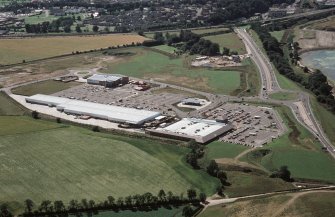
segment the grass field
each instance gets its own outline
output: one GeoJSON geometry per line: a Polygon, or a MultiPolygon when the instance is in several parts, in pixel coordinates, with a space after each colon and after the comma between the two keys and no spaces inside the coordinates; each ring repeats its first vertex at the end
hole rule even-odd
{"type": "Polygon", "coordinates": [[[240,87],[240,72],[236,71],[228,71],[212,70],[201,68],[193,68],[189,66],[189,58],[184,57],[171,59],[171,58],[160,53],[149,50],[138,48],[133,48],[128,50],[137,54],[135,55],[121,59],[121,60],[107,65],[107,69],[102,71],[106,73],[118,73],[139,78],[152,79],[187,87],[216,93],[229,94],[233,92],[240,87]]]}
{"type": "Polygon", "coordinates": [[[223,158],[233,158],[235,157],[242,152],[248,149],[247,148],[247,147],[235,144],[224,142],[214,141],[206,146],[206,153],[204,157],[204,158],[209,160],[223,158]]]}
{"type": "Polygon", "coordinates": [[[51,94],[70,88],[82,84],[78,82],[70,82],[66,83],[58,81],[50,80],[46,80],[48,81],[44,81],[36,83],[26,85],[22,86],[12,89],[12,92],[15,94],[29,96],[37,94],[51,94]]]}
{"type": "Polygon", "coordinates": [[[48,16],[44,13],[43,13],[39,15],[29,16],[28,16],[24,18],[25,24],[36,24],[46,22],[52,22],[54,20],[58,19],[59,17],[52,15],[48,15],[48,16]]]}
{"type": "MultiPolygon", "coordinates": [[[[156,216],[163,217],[181,217],[182,215],[182,207],[174,208],[176,207],[172,207],[168,209],[166,208],[159,208],[159,209],[147,212],[145,211],[135,211],[137,212],[127,210],[125,211],[113,212],[115,211],[100,212],[99,214],[95,215],[92,216],[95,217],[158,217],[156,216]]],[[[82,216],[87,217],[89,216],[85,214],[82,216]]],[[[73,217],[75,216],[71,216],[69,217],[73,217]]]]}
{"type": "Polygon", "coordinates": [[[12,100],[6,95],[2,92],[0,92],[0,116],[9,115],[23,115],[25,111],[24,110],[23,108],[19,107],[18,107],[17,103],[12,100]]]}
{"type": "Polygon", "coordinates": [[[223,47],[227,47],[228,48],[232,51],[236,51],[240,54],[244,54],[247,53],[246,49],[243,42],[241,40],[237,35],[236,33],[228,33],[224,34],[216,35],[212,36],[208,36],[204,37],[206,39],[219,44],[221,51],[223,50],[223,47]]]}
{"type": "Polygon", "coordinates": [[[321,151],[321,146],[308,131],[299,124],[297,122],[288,108],[283,107],[277,108],[277,109],[281,115],[286,125],[289,126],[289,132],[269,144],[263,148],[271,150],[271,152],[265,156],[259,155],[257,150],[248,153],[243,159],[247,162],[262,166],[269,171],[275,170],[284,165],[288,166],[291,173],[294,178],[312,179],[331,182],[335,182],[335,162],[328,154],[321,151]]]}
{"type": "Polygon", "coordinates": [[[227,171],[228,182],[232,184],[226,187],[224,192],[230,197],[236,197],[248,195],[258,194],[276,191],[292,189],[295,187],[290,183],[288,183],[280,179],[272,179],[265,175],[261,175],[256,173],[250,172],[249,173],[238,171],[227,171]]]}
{"type": "Polygon", "coordinates": [[[298,95],[297,97],[297,93],[283,92],[276,92],[278,93],[274,93],[270,95],[270,98],[278,100],[293,100],[297,99],[298,95]]]}
{"type": "Polygon", "coordinates": [[[177,49],[171,46],[165,45],[160,45],[158,46],[154,46],[153,48],[166,52],[172,54],[174,54],[174,51],[177,49]]]}
{"type": "Polygon", "coordinates": [[[241,200],[230,204],[213,206],[206,209],[199,217],[223,217],[227,216],[234,217],[247,217],[251,216],[256,217],[275,216],[288,217],[296,216],[303,217],[315,217],[320,216],[329,217],[333,216],[333,209],[335,205],[335,199],[334,201],[335,193],[333,192],[319,192],[317,193],[309,193],[304,195],[300,193],[273,196],[269,197],[257,198],[249,200],[241,200]],[[289,199],[292,202],[288,203],[289,199]]]}
{"type": "Polygon", "coordinates": [[[135,35],[113,34],[114,35],[91,36],[77,36],[57,37],[59,36],[51,37],[43,37],[45,38],[38,37],[34,38],[14,39],[0,39],[0,64],[5,64],[20,63],[24,60],[28,61],[33,60],[65,54],[69,54],[76,51],[85,51],[95,49],[106,48],[106,47],[140,42],[144,42],[145,38],[139,35],[135,35]]]}
{"type": "Polygon", "coordinates": [[[0,118],[0,145],[1,149],[0,168],[0,202],[8,201],[12,204],[18,204],[29,198],[38,203],[42,200],[62,200],[66,202],[72,199],[88,198],[98,201],[103,200],[110,195],[117,197],[132,194],[149,192],[156,193],[161,189],[179,194],[192,187],[209,195],[215,191],[218,181],[201,171],[196,171],[186,164],[184,157],[188,149],[172,145],[164,144],[147,139],[141,139],[109,134],[95,133],[88,130],[40,120],[35,120],[28,117],[7,117],[0,118]]]}
{"type": "Polygon", "coordinates": [[[280,30],[282,31],[274,31],[269,33],[274,37],[280,42],[282,39],[285,32],[285,30],[280,30]]]}

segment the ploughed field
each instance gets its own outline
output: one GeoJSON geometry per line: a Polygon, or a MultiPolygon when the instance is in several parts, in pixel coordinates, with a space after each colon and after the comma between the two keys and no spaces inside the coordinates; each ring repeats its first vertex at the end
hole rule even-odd
{"type": "Polygon", "coordinates": [[[146,39],[143,37],[138,35],[124,34],[112,34],[114,35],[84,36],[71,36],[61,37],[57,36],[47,37],[22,38],[6,39],[0,39],[0,64],[7,64],[20,63],[24,60],[27,61],[50,57],[67,54],[78,51],[86,51],[103,48],[120,45],[126,44],[130,44],[140,42],[142,42],[146,39]]]}

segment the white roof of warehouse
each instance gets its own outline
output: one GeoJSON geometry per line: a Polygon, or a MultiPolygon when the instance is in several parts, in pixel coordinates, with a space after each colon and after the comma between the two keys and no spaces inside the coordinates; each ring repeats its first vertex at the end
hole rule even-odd
{"type": "Polygon", "coordinates": [[[105,118],[109,120],[129,123],[134,124],[140,124],[147,120],[153,119],[161,114],[153,111],[142,110],[117,106],[106,105],[102,104],[70,99],[66,98],[46,95],[41,94],[37,94],[26,98],[26,100],[31,101],[42,104],[49,105],[54,105],[58,108],[64,109],[66,111],[70,111],[71,113],[84,114],[92,116],[101,117],[105,118]]]}
{"type": "Polygon", "coordinates": [[[199,136],[203,137],[215,132],[225,126],[226,126],[226,124],[217,122],[216,121],[200,119],[187,118],[183,118],[183,119],[165,128],[164,129],[164,130],[180,134],[184,134],[190,136],[199,136]]]}
{"type": "Polygon", "coordinates": [[[99,74],[95,74],[93,75],[87,79],[101,81],[116,81],[120,79],[122,77],[120,76],[115,75],[99,74]]]}

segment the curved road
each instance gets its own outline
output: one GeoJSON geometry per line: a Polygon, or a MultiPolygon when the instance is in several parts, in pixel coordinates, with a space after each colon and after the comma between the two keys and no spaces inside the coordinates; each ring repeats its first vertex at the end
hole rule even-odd
{"type": "MultiPolygon", "coordinates": [[[[247,32],[245,29],[235,29],[235,31],[243,41],[251,57],[257,66],[262,78],[262,90],[259,98],[264,101],[264,100],[268,101],[272,103],[278,103],[283,104],[289,107],[292,111],[299,123],[300,123],[308,129],[322,144],[335,159],[335,150],[333,146],[327,137],[314,115],[310,104],[310,100],[309,96],[306,92],[300,91],[293,91],[285,90],[281,89],[276,78],[275,73],[269,60],[265,54],[261,50],[257,45],[253,39],[247,32]],[[298,101],[280,101],[268,99],[268,94],[270,93],[279,92],[277,91],[288,92],[296,92],[299,97],[298,101]]],[[[258,100],[251,97],[249,100],[258,100]]]]}

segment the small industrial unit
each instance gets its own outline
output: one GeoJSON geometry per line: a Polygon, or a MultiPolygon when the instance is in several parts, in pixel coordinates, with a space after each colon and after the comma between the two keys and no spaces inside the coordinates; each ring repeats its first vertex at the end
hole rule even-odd
{"type": "Polygon", "coordinates": [[[183,118],[183,119],[164,128],[151,129],[147,130],[148,134],[159,136],[166,137],[174,139],[187,140],[194,140],[199,143],[206,143],[213,140],[218,137],[227,132],[231,130],[234,127],[230,123],[226,122],[220,122],[213,120],[200,119],[192,118],[183,118]]]}
{"type": "Polygon", "coordinates": [[[128,84],[129,82],[129,77],[117,74],[95,74],[88,78],[87,79],[87,83],[90,84],[95,85],[99,85],[110,88],[119,87],[117,86],[128,84]]]}

